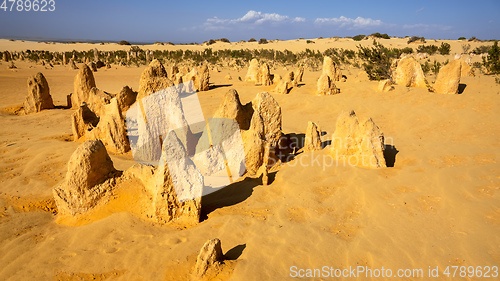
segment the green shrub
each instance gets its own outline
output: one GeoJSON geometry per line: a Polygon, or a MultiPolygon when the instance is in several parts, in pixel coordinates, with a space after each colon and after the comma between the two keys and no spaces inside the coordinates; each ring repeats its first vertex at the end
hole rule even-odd
{"type": "Polygon", "coordinates": [[[122,40],[117,43],[120,45],[131,45],[128,41],[122,40]]]}
{"type": "Polygon", "coordinates": [[[220,39],[219,40],[219,41],[227,43],[231,43],[230,42],[227,38],[222,38],[220,39]]]}
{"type": "Polygon", "coordinates": [[[487,57],[483,57],[483,64],[490,73],[499,74],[500,72],[500,49],[498,45],[498,41],[495,41],[493,45],[489,51],[488,50],[488,55],[487,57]]]}
{"type": "Polygon", "coordinates": [[[311,40],[307,40],[306,42],[307,44],[314,43],[315,43],[315,42],[311,40]]]}
{"type": "Polygon", "coordinates": [[[468,50],[469,52],[471,46],[469,45],[471,44],[462,44],[463,55],[464,54],[468,53],[468,50]]]}
{"type": "Polygon", "coordinates": [[[268,43],[267,39],[263,38],[262,37],[259,41],[259,44],[267,44],[268,43]]]}
{"type": "Polygon", "coordinates": [[[473,41],[477,40],[477,38],[473,36],[474,37],[469,38],[468,41],[473,41]]]}
{"type": "Polygon", "coordinates": [[[427,54],[432,55],[434,54],[438,51],[438,47],[435,45],[420,45],[419,47],[418,45],[417,52],[420,53],[429,53],[427,54]]]}
{"type": "Polygon", "coordinates": [[[213,39],[210,39],[207,44],[207,45],[211,45],[216,43],[217,42],[213,39]]]}
{"type": "Polygon", "coordinates": [[[483,54],[484,53],[488,53],[491,48],[491,46],[482,45],[482,46],[477,47],[471,52],[477,55],[483,54]]]}
{"type": "Polygon", "coordinates": [[[381,34],[378,32],[372,34],[369,36],[372,36],[378,38],[386,39],[390,39],[390,35],[389,37],[388,34],[381,34]]]}
{"type": "Polygon", "coordinates": [[[357,35],[351,38],[355,41],[360,41],[362,40],[367,36],[363,35],[357,35]]]}
{"type": "Polygon", "coordinates": [[[431,69],[431,67],[428,61],[427,61],[423,64],[421,64],[422,72],[423,70],[424,74],[427,74],[431,69]]]}
{"type": "Polygon", "coordinates": [[[410,38],[407,43],[409,44],[413,42],[420,41],[424,43],[426,43],[425,39],[424,37],[420,37],[414,36],[410,38]]]}
{"type": "Polygon", "coordinates": [[[247,41],[249,42],[256,42],[258,41],[254,38],[252,38],[247,41]]]}
{"type": "Polygon", "coordinates": [[[466,38],[464,37],[459,37],[458,40],[466,40],[466,38]]]}
{"type": "Polygon", "coordinates": [[[442,55],[449,55],[450,53],[451,48],[450,44],[446,43],[443,42],[439,48],[438,47],[438,52],[442,55]]]}
{"type": "Polygon", "coordinates": [[[435,75],[437,75],[441,67],[441,64],[435,60],[434,61],[434,62],[432,66],[431,65],[431,69],[435,75]]]}

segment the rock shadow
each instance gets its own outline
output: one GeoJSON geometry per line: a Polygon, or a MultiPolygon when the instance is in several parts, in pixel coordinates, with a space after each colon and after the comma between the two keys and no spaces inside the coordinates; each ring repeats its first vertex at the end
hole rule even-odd
{"type": "Polygon", "coordinates": [[[243,252],[246,247],[246,244],[240,244],[227,251],[225,255],[224,256],[226,260],[235,260],[239,258],[243,252]]]}
{"type": "Polygon", "coordinates": [[[459,84],[458,90],[458,94],[462,94],[467,86],[466,84],[459,84]]]}
{"type": "Polygon", "coordinates": [[[209,85],[209,87],[210,91],[212,89],[214,89],[226,87],[231,87],[234,85],[232,84],[222,84],[214,85],[216,84],[213,84],[209,85]]]}
{"type": "MultiPolygon", "coordinates": [[[[234,205],[243,201],[250,197],[253,192],[253,189],[257,186],[262,184],[262,180],[258,178],[250,178],[248,177],[243,180],[233,183],[221,189],[209,194],[202,197],[201,200],[201,207],[200,222],[201,222],[207,219],[209,214],[217,209],[225,207],[234,205]]],[[[269,175],[270,180],[272,175],[269,175]]]]}

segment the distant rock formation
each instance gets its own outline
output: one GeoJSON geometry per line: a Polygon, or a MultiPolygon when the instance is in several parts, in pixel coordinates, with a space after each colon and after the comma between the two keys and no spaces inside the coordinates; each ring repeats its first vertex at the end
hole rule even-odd
{"type": "Polygon", "coordinates": [[[168,75],[164,67],[158,59],[154,59],[144,70],[141,75],[140,82],[137,99],[141,99],[154,93],[174,85],[172,81],[168,77],[168,75]]]}
{"type": "Polygon", "coordinates": [[[411,56],[406,56],[395,62],[392,67],[395,69],[392,75],[393,80],[396,84],[401,85],[407,87],[416,87],[427,88],[425,77],[420,64],[411,56]]]}
{"type": "Polygon", "coordinates": [[[263,86],[268,86],[272,85],[272,81],[270,72],[268,64],[264,62],[260,68],[259,79],[259,83],[263,86]]]}
{"type": "Polygon", "coordinates": [[[321,135],[321,131],[316,124],[310,121],[309,120],[305,135],[304,144],[304,151],[310,151],[321,150],[322,148],[321,135]]]}
{"type": "Polygon", "coordinates": [[[331,153],[336,157],[339,162],[344,160],[344,164],[369,168],[375,168],[386,167],[386,162],[384,156],[384,138],[383,134],[370,117],[360,123],[355,113],[355,111],[341,113],[336,122],[336,128],[333,136],[331,153]]]}
{"type": "Polygon", "coordinates": [[[198,81],[198,85],[195,85],[197,91],[208,91],[209,89],[209,76],[210,78],[209,72],[209,68],[204,63],[199,69],[199,76],[197,80],[198,81]]]}
{"type": "Polygon", "coordinates": [[[68,215],[73,215],[77,213],[84,213],[92,208],[112,190],[114,183],[114,176],[116,171],[103,143],[99,140],[92,140],[84,143],[79,146],[72,155],[68,163],[68,170],[66,174],[64,182],[54,188],[53,193],[59,214],[68,215]]]}
{"type": "Polygon", "coordinates": [[[28,94],[26,97],[23,105],[25,113],[28,114],[38,112],[44,109],[53,109],[54,107],[53,101],[51,96],[49,87],[48,83],[43,74],[39,72],[35,75],[28,78],[28,94]]]}
{"type": "Polygon", "coordinates": [[[206,242],[200,251],[199,255],[198,255],[194,271],[194,275],[198,277],[204,276],[210,268],[217,268],[224,259],[224,257],[221,246],[221,241],[217,238],[210,240],[206,242]]]}
{"type": "Polygon", "coordinates": [[[249,68],[245,77],[245,81],[259,83],[259,65],[258,60],[254,58],[255,59],[252,59],[250,63],[249,68]]]}
{"type": "Polygon", "coordinates": [[[394,90],[394,87],[392,81],[390,79],[387,79],[379,81],[377,91],[380,92],[388,92],[394,90]]]}
{"type": "Polygon", "coordinates": [[[304,71],[304,67],[301,65],[300,64],[295,80],[298,82],[302,82],[303,78],[304,71]]]}
{"type": "Polygon", "coordinates": [[[95,80],[91,70],[87,65],[83,64],[80,69],[74,80],[74,91],[72,95],[72,105],[75,109],[82,105],[83,102],[88,102],[89,98],[89,93],[92,88],[96,87],[95,80]]]}
{"type": "Polygon", "coordinates": [[[331,57],[327,56],[324,57],[323,66],[323,73],[326,73],[332,82],[340,81],[342,77],[342,74],[340,69],[338,65],[333,61],[331,57]]]}
{"type": "Polygon", "coordinates": [[[437,76],[436,81],[434,85],[434,92],[444,94],[458,94],[458,89],[460,81],[461,73],[461,60],[454,60],[441,68],[437,76]]]}

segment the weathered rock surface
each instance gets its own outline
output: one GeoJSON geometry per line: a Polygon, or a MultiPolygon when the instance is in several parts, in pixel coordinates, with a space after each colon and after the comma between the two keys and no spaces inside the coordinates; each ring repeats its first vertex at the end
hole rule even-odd
{"type": "Polygon", "coordinates": [[[72,104],[73,108],[78,108],[84,102],[89,102],[89,93],[92,88],[96,87],[95,80],[91,70],[87,65],[83,64],[80,69],[74,80],[74,91],[72,95],[72,104]]]}
{"type": "Polygon", "coordinates": [[[99,116],[102,116],[106,114],[106,111],[105,106],[110,103],[113,96],[110,94],[99,89],[95,87],[94,87],[89,91],[88,96],[86,101],[89,108],[99,116]]]}
{"type": "Polygon", "coordinates": [[[200,251],[199,255],[198,255],[194,271],[195,276],[200,277],[204,276],[211,267],[217,268],[224,259],[224,257],[221,246],[221,241],[217,238],[210,240],[206,242],[200,251]]]}
{"type": "Polygon", "coordinates": [[[295,80],[298,82],[302,82],[303,78],[304,71],[304,67],[302,65],[300,66],[299,67],[295,80]]]}
{"type": "Polygon", "coordinates": [[[460,59],[461,67],[461,77],[473,77],[474,75],[473,71],[471,67],[471,66],[462,59],[460,59]]]}
{"type": "Polygon", "coordinates": [[[437,76],[436,81],[434,85],[434,92],[442,94],[458,94],[458,89],[460,81],[461,73],[461,60],[454,60],[441,68],[437,76]]]}
{"type": "Polygon", "coordinates": [[[264,152],[264,146],[266,142],[272,143],[272,150],[270,153],[271,161],[270,159],[271,166],[277,163],[278,148],[278,144],[282,135],[282,121],[281,108],[273,97],[268,92],[262,92],[257,95],[252,102],[242,106],[237,93],[234,89],[227,92],[222,103],[214,117],[229,118],[237,121],[239,125],[245,151],[245,162],[247,170],[250,174],[255,174],[262,165],[264,152]]]}
{"type": "Polygon", "coordinates": [[[115,153],[124,153],[130,150],[130,146],[125,125],[125,122],[122,116],[117,100],[114,97],[109,104],[104,106],[103,111],[104,109],[105,114],[101,116],[97,126],[91,130],[85,132],[85,137],[87,140],[96,139],[100,139],[109,151],[115,153]]]}
{"type": "Polygon", "coordinates": [[[137,92],[134,92],[130,87],[126,86],[122,88],[122,90],[114,97],[116,97],[120,111],[123,112],[127,111],[130,107],[131,105],[135,103],[137,96],[137,92]]]}
{"type": "Polygon", "coordinates": [[[38,112],[44,109],[50,109],[54,108],[53,100],[50,94],[50,91],[48,83],[43,74],[39,72],[35,75],[28,78],[28,94],[23,104],[24,110],[26,114],[38,112]]]}
{"type": "Polygon", "coordinates": [[[321,135],[321,131],[316,124],[310,121],[309,121],[305,135],[304,144],[304,151],[310,151],[321,150],[322,148],[321,135]]]}
{"type": "Polygon", "coordinates": [[[323,72],[323,73],[318,80],[317,85],[317,95],[332,95],[340,93],[340,89],[338,89],[327,73],[323,72]]]}
{"type": "Polygon", "coordinates": [[[338,65],[333,61],[331,57],[327,56],[324,57],[323,68],[323,73],[326,73],[331,80],[333,82],[340,81],[342,77],[342,74],[340,69],[338,65]]]}
{"type": "Polygon", "coordinates": [[[53,193],[59,214],[68,214],[72,215],[85,212],[92,208],[112,190],[114,182],[113,176],[115,175],[116,171],[103,143],[99,140],[92,140],[84,143],[79,146],[72,155],[68,163],[68,170],[64,182],[54,188],[53,193]]]}
{"type": "Polygon", "coordinates": [[[198,83],[197,88],[196,86],[197,91],[208,91],[209,89],[209,68],[206,66],[208,65],[204,65],[200,67],[199,72],[198,83]]]}
{"type": "Polygon", "coordinates": [[[77,141],[80,137],[85,136],[86,132],[91,130],[98,125],[99,119],[95,113],[91,111],[85,103],[84,103],[73,113],[71,117],[72,129],[74,141],[77,141]]]}
{"type": "Polygon", "coordinates": [[[263,63],[260,69],[259,78],[259,83],[263,86],[268,86],[272,84],[272,81],[270,72],[269,67],[267,64],[268,63],[263,63]]]}
{"type": "Polygon", "coordinates": [[[144,71],[142,72],[140,80],[140,84],[137,99],[141,99],[152,94],[168,87],[173,86],[173,82],[168,78],[168,75],[164,67],[158,59],[154,59],[144,71]]]}
{"type": "Polygon", "coordinates": [[[416,87],[427,88],[425,80],[425,77],[420,64],[411,56],[407,56],[395,62],[395,69],[393,73],[392,77],[395,83],[407,87],[416,87]]]}
{"type": "Polygon", "coordinates": [[[152,193],[156,221],[164,223],[182,218],[187,221],[195,223],[199,222],[201,206],[201,196],[204,184],[203,177],[190,158],[188,158],[184,146],[177,137],[175,131],[171,130],[168,134],[163,143],[162,153],[158,170],[155,175],[156,184],[152,193]]]}
{"type": "Polygon", "coordinates": [[[259,81],[259,64],[257,59],[252,59],[250,63],[250,64],[249,68],[245,77],[245,81],[249,82],[253,82],[258,83],[259,81]]]}
{"type": "Polygon", "coordinates": [[[379,81],[377,91],[380,92],[387,92],[395,89],[394,88],[392,81],[390,79],[386,79],[384,80],[379,81]]]}
{"type": "Polygon", "coordinates": [[[348,165],[372,168],[386,167],[386,162],[384,156],[384,138],[383,134],[370,117],[360,123],[355,113],[355,111],[341,113],[336,122],[336,128],[333,136],[331,153],[336,157],[339,162],[348,165]]]}

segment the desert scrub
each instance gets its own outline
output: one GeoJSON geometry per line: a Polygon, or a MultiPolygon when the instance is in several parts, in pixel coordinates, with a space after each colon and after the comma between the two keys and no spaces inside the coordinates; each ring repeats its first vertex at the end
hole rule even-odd
{"type": "Polygon", "coordinates": [[[355,41],[360,41],[362,40],[367,36],[363,35],[357,35],[351,38],[355,41]]]}
{"type": "Polygon", "coordinates": [[[493,45],[489,51],[488,50],[488,55],[487,57],[483,57],[483,64],[488,72],[495,74],[499,74],[500,72],[500,49],[498,45],[498,41],[495,41],[493,45]]]}
{"type": "Polygon", "coordinates": [[[424,46],[426,45],[419,45],[417,49],[417,53],[426,53],[430,55],[431,55],[435,54],[438,50],[438,47],[435,45],[430,45],[424,46]]]}
{"type": "Polygon", "coordinates": [[[423,43],[426,43],[426,41],[424,37],[420,37],[414,36],[408,39],[410,40],[407,41],[407,45],[408,44],[419,41],[423,43]]]}
{"type": "Polygon", "coordinates": [[[131,45],[128,41],[122,40],[117,43],[120,45],[131,45]]]}
{"type": "Polygon", "coordinates": [[[390,36],[387,34],[381,34],[378,32],[371,34],[370,36],[377,38],[388,39],[390,39],[390,36]]]}
{"type": "Polygon", "coordinates": [[[450,53],[451,48],[450,44],[443,42],[438,49],[438,52],[442,55],[449,55],[450,53]]]}
{"type": "Polygon", "coordinates": [[[261,44],[267,44],[268,43],[267,39],[263,38],[261,38],[258,43],[261,44]]]}

